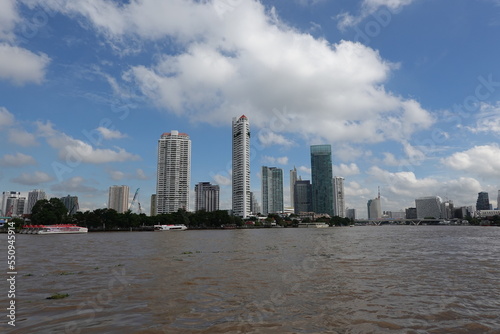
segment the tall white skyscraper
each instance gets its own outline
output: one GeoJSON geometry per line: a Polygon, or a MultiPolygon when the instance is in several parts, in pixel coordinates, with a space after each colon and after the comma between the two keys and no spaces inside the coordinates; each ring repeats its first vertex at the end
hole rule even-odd
{"type": "Polygon", "coordinates": [[[232,205],[233,215],[245,218],[251,213],[250,172],[250,130],[248,118],[244,115],[238,118],[234,117],[232,123],[232,205]]]}
{"type": "Polygon", "coordinates": [[[109,188],[108,204],[108,208],[116,210],[119,213],[123,213],[128,210],[129,196],[129,187],[125,185],[117,186],[119,185],[114,185],[109,188]]]}
{"type": "Polygon", "coordinates": [[[262,214],[266,215],[270,213],[280,213],[284,211],[283,196],[283,170],[279,168],[263,166],[262,169],[262,214]]]}
{"type": "Polygon", "coordinates": [[[345,216],[345,209],[344,186],[344,178],[335,176],[333,179],[333,203],[334,215],[337,216],[344,218],[345,216]]]}
{"type": "Polygon", "coordinates": [[[27,202],[24,208],[24,213],[27,214],[31,214],[33,206],[35,205],[38,200],[48,199],[46,198],[46,194],[43,190],[37,189],[34,190],[29,192],[28,195],[27,202]]]}
{"type": "Polygon", "coordinates": [[[189,135],[173,130],[169,133],[163,133],[158,141],[157,187],[156,185],[157,214],[177,212],[180,208],[189,211],[189,195],[191,168],[191,141],[189,135]]]}
{"type": "Polygon", "coordinates": [[[292,170],[290,170],[290,207],[293,208],[294,208],[294,190],[295,184],[297,180],[297,170],[294,165],[294,169],[292,170]]]}

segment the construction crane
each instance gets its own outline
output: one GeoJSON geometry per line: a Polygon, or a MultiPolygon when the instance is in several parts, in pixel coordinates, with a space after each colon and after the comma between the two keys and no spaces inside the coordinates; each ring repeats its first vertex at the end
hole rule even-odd
{"type": "Polygon", "coordinates": [[[136,192],[135,193],[132,201],[129,207],[129,210],[132,212],[134,206],[136,201],[138,202],[138,206],[139,214],[143,213],[142,212],[141,206],[139,201],[138,198],[140,188],[137,188],[136,192]]]}

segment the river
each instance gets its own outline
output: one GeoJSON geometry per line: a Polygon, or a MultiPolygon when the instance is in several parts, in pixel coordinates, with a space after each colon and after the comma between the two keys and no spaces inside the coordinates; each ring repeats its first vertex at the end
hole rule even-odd
{"type": "MultiPolygon", "coordinates": [[[[81,235],[16,235],[17,276],[16,281],[16,327],[8,326],[4,314],[0,330],[6,329],[10,333],[285,333],[500,333],[500,228],[459,226],[358,226],[352,227],[315,229],[285,228],[234,230],[214,230],[166,232],[106,232],[81,235]],[[56,293],[69,295],[61,299],[46,299],[56,293]]],[[[0,243],[6,269],[7,241],[5,234],[0,236],[0,243]]],[[[4,283],[5,291],[0,294],[1,309],[8,307],[7,287],[4,283]]]]}

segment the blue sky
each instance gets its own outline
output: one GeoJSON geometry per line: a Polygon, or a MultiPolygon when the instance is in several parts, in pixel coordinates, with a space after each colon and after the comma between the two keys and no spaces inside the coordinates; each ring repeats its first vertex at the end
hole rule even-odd
{"type": "Polygon", "coordinates": [[[208,181],[221,185],[221,208],[230,208],[231,118],[244,114],[249,118],[252,134],[251,186],[260,202],[260,169],[262,165],[284,168],[285,203],[289,203],[288,171],[296,166],[302,179],[310,179],[310,144],[332,144],[334,175],[345,177],[346,206],[357,209],[359,217],[366,217],[366,202],[375,196],[380,185],[383,210],[397,211],[414,205],[415,197],[437,195],[458,205],[474,205],[479,191],[488,191],[494,208],[500,183],[500,66],[500,1],[490,0],[334,0],[257,1],[235,0],[191,1],[5,0],[0,3],[0,191],[27,191],[42,188],[51,196],[78,195],[82,210],[106,207],[108,186],[126,184],[133,194],[140,187],[139,199],[144,210],[149,213],[150,196],[155,192],[157,140],[163,132],[174,130],[188,133],[192,141],[192,190],[197,182],[208,181]]]}

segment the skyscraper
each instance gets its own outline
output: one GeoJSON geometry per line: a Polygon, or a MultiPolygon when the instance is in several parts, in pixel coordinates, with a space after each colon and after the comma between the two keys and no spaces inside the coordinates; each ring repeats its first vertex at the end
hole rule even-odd
{"type": "Polygon", "coordinates": [[[176,212],[180,209],[189,210],[189,195],[191,162],[191,141],[189,136],[185,133],[180,133],[173,129],[170,133],[163,133],[158,141],[158,155],[156,196],[157,200],[157,213],[160,214],[176,212]]]}
{"type": "Polygon", "coordinates": [[[341,217],[345,217],[345,210],[344,187],[344,178],[335,176],[333,179],[333,203],[334,215],[337,216],[341,217]]]}
{"type": "Polygon", "coordinates": [[[368,200],[367,204],[368,214],[368,219],[378,219],[382,217],[382,213],[380,200],[380,196],[376,198],[368,200]]]}
{"type": "Polygon", "coordinates": [[[283,197],[283,170],[279,168],[263,166],[262,169],[262,214],[266,215],[270,213],[279,213],[283,212],[284,208],[283,197]]]}
{"type": "Polygon", "coordinates": [[[479,192],[478,195],[476,206],[476,210],[490,210],[489,196],[487,192],[479,192]]]}
{"type": "Polygon", "coordinates": [[[213,185],[209,182],[199,182],[195,187],[195,211],[204,210],[208,212],[211,212],[219,210],[219,206],[220,188],[218,185],[213,185]]]}
{"type": "Polygon", "coordinates": [[[251,211],[250,204],[251,200],[250,187],[250,130],[248,118],[244,115],[238,118],[234,117],[232,121],[232,205],[233,215],[245,218],[249,215],[251,211]]]}
{"type": "Polygon", "coordinates": [[[500,210],[500,190],[498,190],[497,205],[497,210],[500,210]]]}
{"type": "Polygon", "coordinates": [[[108,208],[115,210],[119,213],[123,213],[128,210],[129,198],[129,187],[125,185],[118,186],[117,184],[113,186],[109,187],[108,208]]]}
{"type": "Polygon", "coordinates": [[[34,190],[29,192],[27,202],[24,208],[24,213],[27,214],[31,214],[33,206],[35,205],[38,200],[41,200],[46,199],[46,193],[42,190],[38,189],[34,189],[34,190]]]}
{"type": "Polygon", "coordinates": [[[294,191],[295,183],[297,180],[297,170],[294,165],[294,169],[292,170],[290,170],[290,205],[293,209],[294,205],[294,191]]]}
{"type": "Polygon", "coordinates": [[[311,184],[309,180],[298,180],[295,182],[294,193],[294,214],[298,214],[302,212],[312,212],[312,188],[311,184]]]}
{"type": "Polygon", "coordinates": [[[312,183],[312,200],[313,212],[320,214],[328,214],[333,217],[333,197],[332,174],[331,145],[313,145],[311,148],[311,161],[312,183]]]}
{"type": "Polygon", "coordinates": [[[79,209],[78,197],[76,196],[72,196],[68,195],[65,197],[60,198],[61,202],[64,204],[68,211],[68,215],[74,215],[79,209]]]}
{"type": "Polygon", "coordinates": [[[8,208],[7,204],[7,200],[10,198],[19,198],[21,197],[21,193],[20,192],[12,191],[6,191],[2,193],[2,200],[0,209],[2,212],[1,216],[2,215],[6,215],[8,210],[9,210],[10,206],[8,208]]]}
{"type": "Polygon", "coordinates": [[[415,200],[416,208],[417,218],[433,218],[437,219],[442,217],[442,201],[440,197],[436,196],[429,196],[427,197],[422,197],[415,200]]]}

